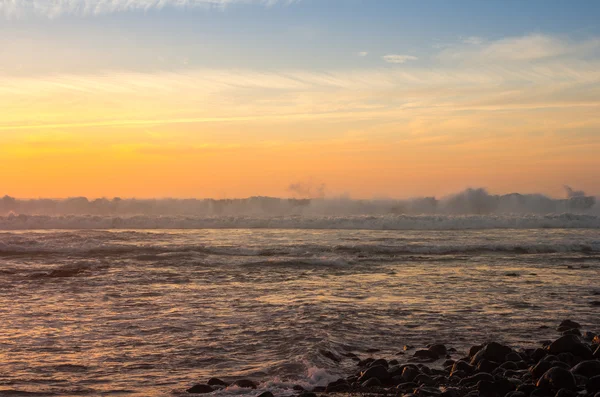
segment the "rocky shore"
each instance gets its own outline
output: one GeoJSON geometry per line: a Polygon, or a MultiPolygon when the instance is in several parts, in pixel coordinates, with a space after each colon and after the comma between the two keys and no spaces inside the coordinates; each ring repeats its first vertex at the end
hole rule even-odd
{"type": "MultiPolygon", "coordinates": [[[[582,329],[581,325],[574,321],[565,320],[556,329],[561,335],[558,339],[543,341],[539,347],[517,349],[495,342],[473,346],[464,357],[454,358],[459,352],[442,344],[433,344],[421,349],[404,346],[404,357],[411,356],[401,361],[372,358],[362,359],[349,352],[346,356],[357,362],[357,369],[355,373],[330,383],[324,387],[315,387],[311,390],[306,390],[300,386],[295,386],[294,390],[299,397],[318,397],[331,394],[362,395],[377,395],[414,397],[600,397],[600,335],[582,329]]],[[[256,389],[259,383],[246,379],[238,380],[230,384],[213,377],[207,383],[194,385],[186,391],[191,395],[206,394],[234,385],[240,388],[256,389]]],[[[255,393],[260,397],[274,397],[270,391],[255,393]]],[[[332,352],[325,352],[326,357],[338,359],[332,352]]]]}

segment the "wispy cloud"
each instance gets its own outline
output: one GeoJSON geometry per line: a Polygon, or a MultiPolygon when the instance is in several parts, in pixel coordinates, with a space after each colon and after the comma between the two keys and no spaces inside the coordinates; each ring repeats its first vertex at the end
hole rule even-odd
{"type": "Polygon", "coordinates": [[[567,55],[586,55],[600,49],[600,40],[594,39],[579,41],[574,41],[554,36],[536,33],[523,36],[511,37],[489,41],[479,37],[470,37],[463,39],[460,44],[451,46],[440,52],[438,58],[445,61],[490,61],[494,62],[501,61],[514,62],[531,61],[563,57],[567,55]]]}
{"type": "Polygon", "coordinates": [[[414,61],[418,59],[417,57],[409,55],[390,54],[382,57],[387,63],[400,64],[406,63],[406,62],[410,61],[414,61]]]}
{"type": "Polygon", "coordinates": [[[358,56],[361,57],[366,57],[369,53],[366,51],[362,51],[355,54],[358,56]]]}
{"type": "Polygon", "coordinates": [[[40,16],[50,18],[54,18],[67,15],[94,16],[121,12],[146,11],[167,8],[196,8],[200,7],[221,8],[235,4],[253,4],[267,6],[272,6],[276,4],[290,4],[299,0],[0,0],[0,16],[11,19],[32,16],[40,16]]]}

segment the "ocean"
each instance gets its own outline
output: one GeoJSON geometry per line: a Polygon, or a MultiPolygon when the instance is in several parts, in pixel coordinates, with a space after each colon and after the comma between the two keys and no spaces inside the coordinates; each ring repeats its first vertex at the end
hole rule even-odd
{"type": "MultiPolygon", "coordinates": [[[[600,235],[596,216],[559,215],[547,217],[412,217],[294,218],[262,220],[256,218],[232,219],[149,218],[69,217],[3,217],[0,234],[0,395],[143,396],[184,395],[187,388],[214,376],[226,380],[249,378],[260,382],[259,390],[271,390],[281,394],[291,393],[292,385],[319,386],[355,370],[357,364],[348,356],[395,358],[403,362],[411,356],[402,347],[441,343],[457,349],[456,357],[464,355],[470,345],[495,340],[516,347],[537,345],[540,340],[556,338],[556,324],[567,318],[598,328],[600,316],[590,303],[600,299],[600,235]]],[[[254,394],[258,392],[234,387],[214,393],[218,395],[254,394]]]]}

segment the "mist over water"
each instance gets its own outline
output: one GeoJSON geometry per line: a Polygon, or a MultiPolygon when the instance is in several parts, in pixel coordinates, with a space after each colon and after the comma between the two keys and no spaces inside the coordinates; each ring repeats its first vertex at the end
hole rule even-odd
{"type": "Polygon", "coordinates": [[[16,199],[6,196],[0,200],[0,229],[195,229],[220,228],[336,229],[411,230],[513,228],[600,228],[600,207],[594,197],[566,186],[566,198],[553,198],[540,194],[521,194],[493,195],[482,189],[469,189],[443,198],[427,197],[408,199],[380,199],[360,200],[348,198],[325,198],[325,185],[312,186],[293,184],[288,188],[298,195],[316,195],[316,198],[276,198],[259,196],[243,199],[89,199],[82,197],[63,199],[16,199]]]}

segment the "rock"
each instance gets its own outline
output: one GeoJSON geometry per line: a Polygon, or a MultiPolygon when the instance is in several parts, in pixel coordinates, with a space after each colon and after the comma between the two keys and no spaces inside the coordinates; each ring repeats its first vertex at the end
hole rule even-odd
{"type": "Polygon", "coordinates": [[[506,394],[505,397],[527,397],[528,395],[521,391],[513,391],[506,394]]]}
{"type": "Polygon", "coordinates": [[[594,358],[599,359],[600,359],[600,346],[598,346],[594,352],[593,355],[594,358]]]}
{"type": "Polygon", "coordinates": [[[468,374],[472,373],[475,369],[474,367],[465,361],[459,360],[454,363],[451,372],[451,374],[455,372],[456,371],[463,371],[468,374]]]}
{"type": "Polygon", "coordinates": [[[460,397],[462,396],[462,392],[459,388],[451,387],[445,387],[441,389],[442,393],[440,397],[460,397]]]}
{"type": "Polygon", "coordinates": [[[431,397],[436,397],[441,395],[442,393],[439,389],[435,387],[425,386],[421,386],[413,391],[413,392],[416,396],[431,397]]]}
{"type": "Polygon", "coordinates": [[[477,346],[472,346],[469,350],[469,354],[468,354],[471,358],[478,352],[483,348],[483,345],[475,345],[477,346]]]}
{"type": "Polygon", "coordinates": [[[562,388],[564,389],[560,389],[555,395],[555,397],[576,397],[577,395],[577,393],[571,390],[566,389],[562,388]]]}
{"type": "Polygon", "coordinates": [[[256,389],[257,387],[257,383],[254,382],[254,381],[246,379],[242,379],[234,382],[233,385],[237,386],[241,388],[247,388],[256,389]]]}
{"type": "Polygon", "coordinates": [[[295,391],[299,391],[301,392],[305,391],[305,388],[303,386],[299,385],[294,385],[292,389],[295,391]]]}
{"type": "Polygon", "coordinates": [[[496,390],[494,382],[486,380],[483,380],[478,382],[476,386],[480,396],[483,397],[492,397],[496,396],[496,390]]]}
{"type": "MultiPolygon", "coordinates": [[[[326,387],[324,386],[314,386],[312,390],[313,393],[322,393],[326,391],[326,387]]],[[[304,394],[303,392],[302,394],[304,394]]]]}
{"type": "Polygon", "coordinates": [[[596,307],[600,306],[600,301],[590,301],[590,305],[596,307]]]}
{"type": "Polygon", "coordinates": [[[517,364],[515,362],[511,361],[507,361],[500,366],[500,368],[507,370],[517,370],[518,368],[517,364]]]}
{"type": "Polygon", "coordinates": [[[407,351],[412,349],[415,347],[408,345],[404,345],[403,348],[404,351],[407,351]]]}
{"type": "Polygon", "coordinates": [[[416,377],[420,374],[420,371],[415,367],[410,367],[406,366],[403,370],[401,375],[403,380],[406,382],[413,382],[416,377]]]}
{"type": "Polygon", "coordinates": [[[222,379],[215,378],[213,377],[208,380],[207,384],[211,386],[222,386],[226,387],[230,385],[228,383],[221,380],[222,379]]]}
{"type": "Polygon", "coordinates": [[[593,355],[591,349],[586,345],[582,343],[577,336],[573,335],[565,335],[556,340],[549,345],[548,350],[551,354],[558,354],[567,352],[584,359],[591,359],[593,355]]]}
{"type": "Polygon", "coordinates": [[[378,366],[369,367],[366,371],[362,372],[358,382],[362,383],[367,380],[374,377],[378,379],[383,382],[388,380],[391,377],[386,367],[382,365],[376,365],[378,366]]]}
{"type": "Polygon", "coordinates": [[[441,344],[434,344],[430,346],[429,346],[428,350],[433,352],[437,354],[439,356],[444,356],[446,355],[448,351],[445,345],[441,344]]]}
{"type": "Polygon", "coordinates": [[[367,349],[366,352],[369,353],[376,353],[380,351],[380,349],[374,348],[369,348],[371,349],[367,349]]]}
{"type": "Polygon", "coordinates": [[[380,380],[376,378],[370,378],[361,384],[361,386],[365,388],[376,387],[380,387],[382,384],[380,380]]]}
{"type": "Polygon", "coordinates": [[[546,390],[552,390],[557,391],[564,388],[570,390],[576,390],[576,383],[575,379],[573,375],[570,371],[564,368],[557,367],[553,367],[546,372],[537,382],[537,387],[546,390]]]}
{"type": "Polygon", "coordinates": [[[561,327],[565,327],[569,329],[577,328],[577,329],[581,328],[581,325],[578,323],[569,319],[565,320],[564,320],[560,323],[559,328],[561,327]]]}
{"type": "Polygon", "coordinates": [[[456,360],[449,359],[447,360],[445,360],[442,365],[446,368],[450,368],[454,365],[455,361],[456,360]]]}
{"type": "Polygon", "coordinates": [[[417,350],[413,355],[413,357],[427,359],[433,360],[437,360],[439,357],[437,353],[433,351],[429,350],[417,350]]]}
{"type": "Polygon", "coordinates": [[[369,365],[369,367],[372,367],[380,365],[386,367],[387,369],[389,365],[388,362],[384,359],[379,359],[372,361],[369,365]]]}
{"type": "Polygon", "coordinates": [[[541,348],[537,348],[532,352],[530,356],[533,361],[536,362],[537,362],[543,358],[548,354],[547,350],[541,348]]]}
{"type": "Polygon", "coordinates": [[[257,396],[258,397],[274,397],[273,393],[269,391],[266,391],[262,393],[257,396]]]}
{"type": "Polygon", "coordinates": [[[477,365],[476,369],[481,372],[488,372],[490,373],[494,371],[498,366],[497,364],[491,362],[491,361],[484,359],[482,359],[477,365]]]}
{"type": "Polygon", "coordinates": [[[419,374],[414,380],[414,382],[420,385],[431,386],[435,385],[435,381],[429,376],[425,374],[419,374]]]}
{"type": "Polygon", "coordinates": [[[517,362],[523,360],[523,358],[519,353],[515,352],[509,352],[511,353],[507,354],[505,358],[507,362],[508,361],[517,362]]]}
{"type": "Polygon", "coordinates": [[[311,392],[305,391],[301,393],[300,392],[299,397],[317,397],[317,394],[315,392],[311,392]]]}
{"type": "Polygon", "coordinates": [[[321,355],[337,363],[338,363],[342,360],[330,351],[321,349],[319,352],[321,355]]]}
{"type": "Polygon", "coordinates": [[[589,394],[594,394],[600,392],[600,375],[592,377],[587,381],[586,385],[586,389],[589,394]]]}
{"type": "Polygon", "coordinates": [[[595,376],[600,375],[600,361],[596,360],[589,360],[587,361],[583,361],[578,364],[571,369],[571,373],[575,375],[582,375],[588,378],[594,377],[595,376]]]}
{"type": "Polygon", "coordinates": [[[507,355],[512,352],[512,348],[500,344],[495,342],[492,342],[487,344],[473,356],[471,361],[471,365],[476,365],[483,359],[499,363],[503,363],[507,355]]]}
{"type": "Polygon", "coordinates": [[[482,380],[493,382],[495,378],[489,373],[481,372],[466,378],[462,379],[459,384],[462,385],[475,384],[482,380]]]}
{"type": "Polygon", "coordinates": [[[575,328],[571,329],[569,329],[562,332],[562,335],[571,335],[582,336],[582,334],[580,330],[575,328]]]}
{"type": "Polygon", "coordinates": [[[188,392],[186,393],[195,394],[205,394],[213,392],[214,390],[210,385],[204,384],[197,384],[186,390],[188,392]]]}
{"type": "MultiPolygon", "coordinates": [[[[347,383],[345,379],[339,379],[339,380],[332,382],[328,384],[325,390],[326,393],[340,393],[349,391],[351,388],[350,384],[347,383]]],[[[365,379],[362,381],[359,380],[361,383],[367,380],[369,379],[365,379]]]]}
{"type": "Polygon", "coordinates": [[[532,391],[536,389],[536,387],[534,384],[530,383],[525,383],[519,386],[518,386],[516,391],[522,392],[527,395],[529,395],[532,391]]]}
{"type": "Polygon", "coordinates": [[[388,366],[392,366],[399,365],[399,361],[395,359],[393,359],[388,362],[388,366]]]}

